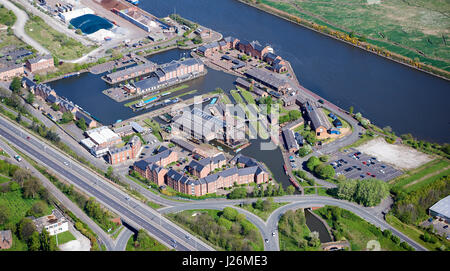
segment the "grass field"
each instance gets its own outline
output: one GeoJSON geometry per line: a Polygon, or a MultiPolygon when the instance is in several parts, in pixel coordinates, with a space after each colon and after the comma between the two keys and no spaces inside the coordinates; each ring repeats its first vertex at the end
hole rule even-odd
{"type": "Polygon", "coordinates": [[[23,48],[21,47],[26,47],[26,44],[24,43],[20,40],[14,35],[7,35],[7,31],[5,30],[0,30],[0,49],[1,49],[8,46],[13,46],[23,48]]]}
{"type": "Polygon", "coordinates": [[[136,247],[134,244],[136,236],[135,235],[131,236],[127,243],[126,250],[127,251],[168,251],[169,249],[165,246],[160,243],[155,239],[150,236],[146,233],[144,231],[144,237],[145,241],[140,243],[140,245],[136,247]]]}
{"type": "Polygon", "coordinates": [[[0,175],[0,184],[5,183],[10,181],[10,179],[11,178],[7,177],[0,175]]]}
{"type": "Polygon", "coordinates": [[[440,159],[436,159],[422,166],[415,170],[410,171],[404,175],[404,176],[394,180],[392,184],[392,188],[401,189],[407,192],[411,192],[416,190],[437,180],[441,177],[450,174],[450,163],[448,160],[440,159]]]}
{"type": "Polygon", "coordinates": [[[425,232],[416,227],[411,225],[406,224],[400,221],[399,219],[392,215],[388,214],[387,216],[386,214],[386,220],[389,224],[409,237],[423,246],[430,250],[437,250],[442,244],[438,242],[434,244],[426,242],[425,242],[419,237],[425,233],[425,232]]]}
{"type": "Polygon", "coordinates": [[[272,212],[278,208],[287,204],[289,203],[278,203],[274,202],[272,203],[272,207],[271,209],[267,211],[263,211],[258,209],[252,208],[254,207],[250,204],[246,205],[248,204],[243,205],[242,207],[238,206],[239,207],[253,213],[261,218],[265,221],[266,221],[272,212]]]}
{"type": "Polygon", "coordinates": [[[243,99],[237,90],[231,90],[230,93],[237,104],[242,103],[244,103],[244,100],[243,99]]]}
{"type": "Polygon", "coordinates": [[[378,4],[368,4],[368,0],[349,0],[344,2],[339,0],[318,1],[306,0],[260,0],[259,2],[268,6],[317,24],[325,26],[329,29],[336,30],[346,33],[354,32],[356,36],[365,36],[369,43],[383,47],[393,52],[422,62],[445,70],[450,72],[450,50],[448,50],[450,27],[450,22],[448,18],[450,10],[450,2],[445,0],[414,0],[404,1],[400,0],[382,1],[378,4]]]}
{"type": "MultiPolygon", "coordinates": [[[[70,231],[67,231],[57,234],[58,241],[58,245],[64,244],[68,242],[76,239],[70,231]]],[[[56,244],[56,235],[53,235],[52,237],[55,241],[56,244]]]]}
{"type": "MultiPolygon", "coordinates": [[[[396,244],[390,239],[386,238],[378,228],[349,211],[340,209],[341,214],[337,220],[341,230],[339,231],[342,236],[350,242],[351,250],[366,250],[367,244],[370,240],[377,240],[381,246],[381,250],[396,251],[405,250],[396,244]]],[[[333,219],[329,216],[326,215],[330,207],[326,207],[313,211],[323,218],[327,222],[330,227],[334,228],[336,222],[333,223],[333,219]]]]}
{"type": "Polygon", "coordinates": [[[87,47],[83,45],[78,41],[59,32],[49,26],[39,17],[33,16],[27,22],[25,26],[25,30],[28,35],[38,42],[44,47],[49,50],[52,54],[62,60],[69,60],[78,58],[86,54],[95,48],[93,47],[87,47]]]}
{"type": "Polygon", "coordinates": [[[220,100],[225,104],[232,104],[232,103],[229,97],[227,96],[229,95],[223,94],[219,96],[222,98],[220,100]]]}
{"type": "Polygon", "coordinates": [[[242,88],[238,87],[237,87],[239,90],[241,95],[245,100],[248,104],[256,104],[256,102],[251,93],[248,91],[242,88]]]}
{"type": "Polygon", "coordinates": [[[152,119],[145,119],[144,122],[148,126],[151,128],[152,128],[152,133],[161,143],[163,140],[159,132],[161,129],[159,123],[155,121],[152,119]]]}
{"type": "MultiPolygon", "coordinates": [[[[26,216],[28,211],[30,210],[33,204],[41,200],[31,199],[26,199],[22,198],[22,193],[19,189],[15,191],[13,191],[1,194],[0,199],[0,205],[4,205],[8,207],[10,211],[9,221],[15,224],[19,222],[22,218],[26,216]]],[[[47,205],[47,210],[45,211],[45,215],[50,215],[52,210],[51,206],[47,205]]]]}

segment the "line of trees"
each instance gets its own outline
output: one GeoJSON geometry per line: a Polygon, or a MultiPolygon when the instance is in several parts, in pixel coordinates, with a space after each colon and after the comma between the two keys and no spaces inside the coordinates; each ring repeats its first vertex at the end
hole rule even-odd
{"type": "Polygon", "coordinates": [[[365,206],[375,206],[379,204],[382,199],[386,198],[389,194],[389,188],[388,184],[381,180],[376,179],[354,180],[349,180],[342,182],[338,185],[337,190],[336,196],[341,199],[352,201],[354,201],[365,206]]]}

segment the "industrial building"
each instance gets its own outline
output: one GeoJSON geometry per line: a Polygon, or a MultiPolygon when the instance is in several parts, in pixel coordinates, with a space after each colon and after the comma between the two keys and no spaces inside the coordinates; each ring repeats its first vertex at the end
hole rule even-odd
{"type": "Polygon", "coordinates": [[[274,75],[268,71],[267,71],[263,69],[253,68],[245,72],[246,76],[265,86],[275,90],[278,91],[286,91],[289,86],[288,82],[285,80],[279,78],[274,75]]]}
{"type": "Polygon", "coordinates": [[[159,89],[173,85],[185,80],[197,77],[205,72],[204,64],[198,59],[194,58],[189,58],[184,60],[174,60],[168,63],[161,65],[154,70],[149,78],[133,83],[137,93],[153,92],[159,89]]]}
{"type": "Polygon", "coordinates": [[[156,70],[157,66],[155,63],[149,61],[149,62],[139,65],[128,68],[108,74],[104,76],[105,81],[111,84],[115,84],[123,81],[132,79],[137,77],[146,75],[156,70]]]}
{"type": "Polygon", "coordinates": [[[442,218],[447,224],[450,223],[450,195],[442,199],[429,208],[429,215],[433,217],[442,218]]]}
{"type": "Polygon", "coordinates": [[[50,54],[46,54],[48,55],[34,57],[36,58],[28,59],[26,62],[26,68],[32,72],[32,73],[44,70],[46,70],[54,68],[54,62],[53,58],[50,54]]]}

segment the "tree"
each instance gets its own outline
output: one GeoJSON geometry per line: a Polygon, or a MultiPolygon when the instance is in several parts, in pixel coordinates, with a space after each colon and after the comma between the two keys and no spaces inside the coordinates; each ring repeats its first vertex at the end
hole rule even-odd
{"type": "Polygon", "coordinates": [[[75,32],[76,34],[81,35],[82,33],[81,29],[76,29],[75,32]]]}
{"type": "Polygon", "coordinates": [[[239,213],[238,213],[235,220],[237,221],[235,222],[240,222],[246,219],[246,218],[245,214],[239,213]]]}
{"type": "Polygon", "coordinates": [[[353,199],[357,189],[358,181],[356,180],[349,180],[345,182],[339,184],[337,190],[337,197],[341,199],[349,200],[349,201],[353,199]]]}
{"type": "Polygon", "coordinates": [[[260,199],[258,199],[254,204],[254,209],[262,210],[263,201],[260,199]]]}
{"type": "Polygon", "coordinates": [[[28,243],[28,250],[31,251],[39,251],[41,246],[40,247],[39,233],[36,231],[34,231],[28,240],[27,245],[28,243]]]}
{"type": "Polygon", "coordinates": [[[350,115],[352,115],[354,111],[354,107],[352,106],[350,106],[349,111],[350,115]]]}
{"type": "Polygon", "coordinates": [[[59,111],[60,110],[60,106],[58,104],[54,103],[51,105],[51,108],[55,111],[59,111]]]}
{"type": "Polygon", "coordinates": [[[388,196],[389,192],[389,188],[388,184],[380,180],[374,179],[364,180],[359,182],[358,185],[357,190],[355,194],[355,200],[359,203],[365,206],[374,206],[380,204],[381,200],[388,196]]]}
{"type": "Polygon", "coordinates": [[[235,221],[238,214],[238,211],[236,209],[229,207],[225,207],[223,210],[223,214],[224,218],[225,218],[231,221],[235,221]]]}
{"type": "Polygon", "coordinates": [[[35,74],[37,75],[34,75],[34,80],[37,84],[41,83],[42,79],[40,75],[39,74],[35,74]]]}
{"type": "Polygon", "coordinates": [[[323,155],[319,157],[319,160],[322,162],[327,162],[329,158],[329,156],[327,155],[323,155]]]}
{"type": "Polygon", "coordinates": [[[74,117],[72,113],[69,111],[65,111],[67,112],[64,112],[61,119],[61,123],[68,123],[72,121],[74,117]]]}
{"type": "Polygon", "coordinates": [[[11,212],[8,206],[3,204],[1,204],[0,207],[0,225],[5,224],[9,221],[9,218],[11,214],[11,212]]]}
{"type": "Polygon", "coordinates": [[[247,196],[247,192],[245,188],[241,187],[237,187],[239,188],[235,188],[229,195],[228,193],[228,198],[231,199],[245,198],[247,196]]]}
{"type": "Polygon", "coordinates": [[[26,241],[27,241],[36,230],[36,228],[33,222],[30,218],[22,218],[22,219],[19,223],[18,229],[18,233],[21,240],[26,241]]]}
{"type": "Polygon", "coordinates": [[[311,146],[309,144],[305,144],[302,148],[299,149],[298,153],[300,157],[303,157],[310,153],[312,150],[311,146]]]}
{"type": "Polygon", "coordinates": [[[23,196],[26,198],[35,198],[38,194],[41,189],[41,186],[39,182],[36,178],[30,178],[30,179],[24,182],[23,189],[24,189],[23,196]]]}
{"type": "Polygon", "coordinates": [[[20,91],[21,85],[21,81],[19,77],[14,77],[10,85],[11,92],[12,90],[14,93],[18,93],[20,91]]]}
{"type": "Polygon", "coordinates": [[[287,188],[287,194],[292,195],[295,193],[295,187],[293,185],[289,185],[287,188]]]}
{"type": "Polygon", "coordinates": [[[273,200],[274,199],[270,198],[265,200],[262,202],[262,211],[267,211],[271,210],[273,204],[273,200]]]}
{"type": "Polygon", "coordinates": [[[54,66],[57,66],[55,67],[59,66],[59,62],[60,62],[57,56],[53,56],[54,66]]]}
{"type": "Polygon", "coordinates": [[[31,175],[32,176],[29,171],[23,168],[18,168],[14,173],[12,177],[12,180],[16,182],[21,186],[19,187],[23,187],[24,183],[28,180],[31,179],[31,175]]]}
{"type": "Polygon", "coordinates": [[[309,238],[308,245],[312,247],[316,247],[320,246],[320,244],[319,233],[316,231],[314,231],[309,234],[309,238]]]}
{"type": "Polygon", "coordinates": [[[78,123],[76,123],[79,128],[84,131],[87,129],[87,126],[84,118],[82,117],[76,122],[78,123]]]}
{"type": "Polygon", "coordinates": [[[26,103],[32,104],[34,102],[35,96],[33,93],[29,92],[26,100],[28,102],[26,103]]]}
{"type": "Polygon", "coordinates": [[[57,250],[56,244],[54,239],[50,237],[50,235],[46,229],[44,228],[43,227],[41,234],[39,235],[39,239],[42,251],[53,251],[57,250]]]}
{"type": "Polygon", "coordinates": [[[331,165],[327,164],[321,164],[317,166],[316,166],[314,170],[315,173],[317,174],[319,178],[323,179],[327,179],[331,178],[335,175],[335,171],[334,169],[331,165]]]}
{"type": "Polygon", "coordinates": [[[307,167],[309,171],[313,172],[316,166],[317,166],[322,163],[320,161],[316,156],[311,156],[308,160],[306,164],[306,168],[307,167]]]}
{"type": "Polygon", "coordinates": [[[44,213],[47,207],[45,203],[43,201],[39,201],[35,203],[34,203],[31,208],[31,212],[33,216],[38,217],[42,216],[44,213]]]}
{"type": "Polygon", "coordinates": [[[18,123],[20,123],[22,119],[22,114],[19,112],[15,119],[18,123]]]}

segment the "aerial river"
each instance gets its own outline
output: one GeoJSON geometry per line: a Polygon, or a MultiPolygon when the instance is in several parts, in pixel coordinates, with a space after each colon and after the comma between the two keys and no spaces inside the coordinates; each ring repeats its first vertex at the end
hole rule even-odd
{"type": "Polygon", "coordinates": [[[262,44],[270,44],[276,53],[289,60],[301,84],[314,92],[344,109],[354,106],[355,110],[379,126],[391,126],[397,134],[411,133],[416,137],[434,142],[450,142],[450,107],[447,103],[450,99],[450,82],[391,61],[317,33],[277,17],[248,6],[235,0],[157,0],[153,1],[141,1],[139,7],[159,17],[163,17],[175,12],[181,16],[218,31],[225,36],[231,35],[240,39],[257,40],[262,44]]]}

